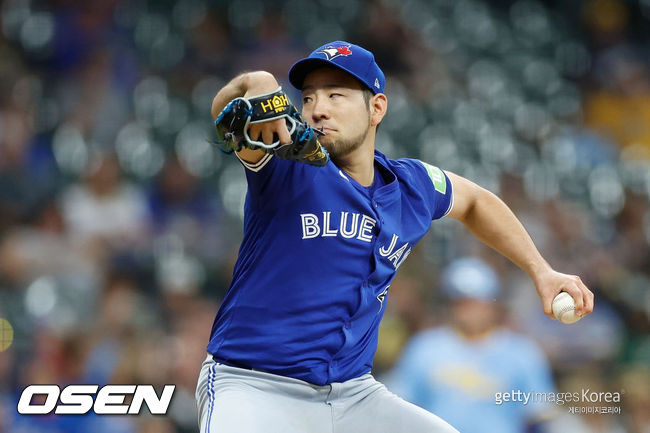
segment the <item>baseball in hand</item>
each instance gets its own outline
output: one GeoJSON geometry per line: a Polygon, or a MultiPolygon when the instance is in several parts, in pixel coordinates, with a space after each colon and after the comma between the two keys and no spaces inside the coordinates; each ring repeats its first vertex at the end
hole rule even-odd
{"type": "Polygon", "coordinates": [[[553,313],[558,320],[563,323],[568,324],[574,323],[578,321],[581,317],[575,314],[575,303],[572,297],[566,292],[560,292],[554,299],[552,305],[552,309],[553,313]]]}

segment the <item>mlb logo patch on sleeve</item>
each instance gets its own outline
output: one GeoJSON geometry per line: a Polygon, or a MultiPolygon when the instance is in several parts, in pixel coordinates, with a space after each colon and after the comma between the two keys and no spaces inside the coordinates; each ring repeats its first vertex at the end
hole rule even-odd
{"type": "Polygon", "coordinates": [[[435,166],[433,166],[425,162],[420,161],[426,169],[429,176],[434,186],[435,190],[443,194],[447,193],[446,192],[446,182],[444,174],[443,175],[442,170],[435,166]]]}

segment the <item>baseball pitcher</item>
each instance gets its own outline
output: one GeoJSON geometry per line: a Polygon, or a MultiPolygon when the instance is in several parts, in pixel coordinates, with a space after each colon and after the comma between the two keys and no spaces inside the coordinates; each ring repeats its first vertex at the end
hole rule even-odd
{"type": "Polygon", "coordinates": [[[377,347],[378,327],[387,305],[392,279],[417,242],[424,236],[433,221],[447,216],[459,220],[481,240],[513,261],[534,280],[545,312],[551,316],[551,300],[562,290],[573,296],[578,314],[591,313],[594,297],[578,277],[555,272],[541,256],[521,224],[501,199],[466,179],[417,159],[392,160],[374,148],[377,128],[386,113],[385,78],[372,53],[359,46],[337,40],[320,47],[291,67],[288,81],[302,92],[302,111],[296,109],[271,74],[261,71],[240,74],[218,92],[211,107],[222,149],[235,152],[244,167],[248,183],[243,238],[230,287],[215,319],[196,391],[201,433],[413,433],[457,431],[440,418],[395,396],[371,376],[373,356],[377,347]]]}

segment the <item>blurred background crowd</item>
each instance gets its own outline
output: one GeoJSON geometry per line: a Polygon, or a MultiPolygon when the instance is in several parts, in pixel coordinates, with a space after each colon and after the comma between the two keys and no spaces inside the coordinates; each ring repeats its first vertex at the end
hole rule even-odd
{"type": "MultiPolygon", "coordinates": [[[[578,274],[596,295],[596,310],[589,318],[569,327],[548,319],[527,276],[497,254],[484,248],[455,220],[437,221],[404,265],[391,289],[389,307],[382,325],[374,373],[387,377],[413,335],[453,320],[450,297],[441,290],[440,274],[459,256],[480,258],[497,272],[499,323],[539,346],[552,371],[553,386],[560,391],[589,389],[623,393],[620,414],[583,414],[569,432],[650,432],[650,63],[650,0],[513,1],[441,0],[132,0],[47,1],[5,0],[0,5],[0,317],[4,320],[0,356],[0,433],[197,432],[194,391],[214,315],[228,286],[241,235],[245,179],[241,164],[215,147],[210,105],[217,90],[241,70],[264,69],[274,73],[295,101],[301,100],[285,78],[289,66],[317,46],[338,38],[370,48],[387,76],[388,113],[378,134],[378,148],[392,158],[415,157],[462,175],[498,194],[519,216],[547,260],[559,271],[578,274]],[[16,413],[17,397],[25,386],[37,383],[142,383],[178,385],[169,414],[165,417],[21,416],[16,413]]],[[[476,411],[464,415],[481,422],[476,411]]],[[[472,377],[457,380],[471,387],[472,377]]]]}

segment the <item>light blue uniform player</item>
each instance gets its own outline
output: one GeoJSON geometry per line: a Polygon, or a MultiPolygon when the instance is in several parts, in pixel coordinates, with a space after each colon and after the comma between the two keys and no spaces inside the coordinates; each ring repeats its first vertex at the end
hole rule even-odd
{"type": "MultiPolygon", "coordinates": [[[[384,76],[370,52],[354,44],[338,41],[322,46],[292,66],[288,79],[303,93],[302,118],[326,134],[319,139],[332,158],[325,167],[316,167],[266,154],[260,150],[242,149],[236,154],[244,165],[249,188],[245,208],[244,234],[231,285],[214,322],[197,389],[201,432],[240,433],[275,432],[407,433],[456,431],[441,419],[393,395],[370,375],[380,321],[385,310],[391,280],[418,240],[426,233],[432,221],[447,215],[458,219],[534,276],[545,304],[564,286],[574,283],[573,277],[554,272],[540,256],[521,225],[498,198],[469,181],[418,160],[392,160],[374,149],[376,130],[387,110],[384,76]]],[[[215,118],[231,99],[268,94],[279,87],[273,75],[260,71],[239,75],[218,92],[213,102],[212,113],[215,118]]],[[[251,124],[249,137],[272,144],[275,134],[283,144],[291,141],[283,119],[251,124]]],[[[570,289],[583,309],[583,291],[575,282],[570,289]]]]}
{"type": "Polygon", "coordinates": [[[544,355],[534,342],[524,336],[498,326],[499,307],[493,300],[498,297],[499,288],[497,277],[487,265],[477,259],[465,258],[453,262],[442,274],[442,289],[452,300],[451,324],[419,333],[411,339],[391,375],[390,388],[403,398],[442,417],[463,432],[484,433],[522,433],[530,424],[537,424],[550,418],[552,406],[545,399],[555,391],[549,366],[544,355]],[[516,401],[506,401],[510,394],[516,401]]]}

